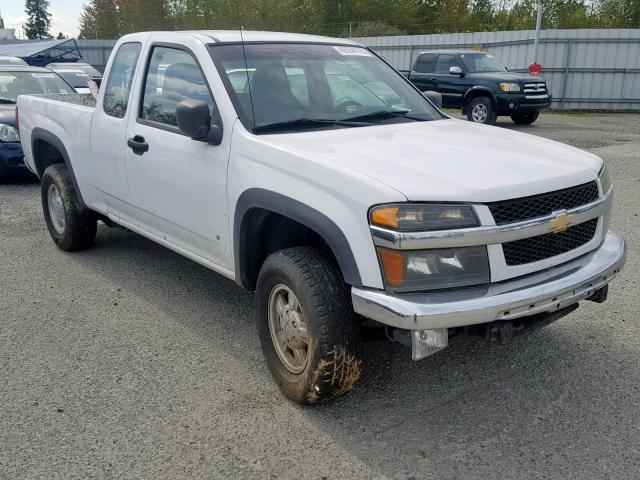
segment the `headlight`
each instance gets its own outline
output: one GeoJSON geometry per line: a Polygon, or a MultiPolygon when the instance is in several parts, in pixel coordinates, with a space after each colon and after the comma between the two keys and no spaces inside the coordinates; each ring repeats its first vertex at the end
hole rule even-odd
{"type": "Polygon", "coordinates": [[[18,131],[14,127],[7,125],[0,125],[0,141],[7,142],[19,142],[18,131]]]}
{"type": "Polygon", "coordinates": [[[604,164],[599,174],[599,178],[601,185],[603,193],[606,193],[612,185],[612,183],[607,169],[606,164],[604,164]]]}
{"type": "Polygon", "coordinates": [[[404,251],[400,251],[377,248],[387,288],[391,291],[397,293],[415,291],[451,288],[490,283],[490,271],[486,246],[475,246],[475,247],[404,251]]]}
{"type": "Polygon", "coordinates": [[[520,92],[521,90],[519,84],[515,83],[501,83],[500,82],[499,87],[502,92],[512,92],[510,93],[516,92],[520,92]]]}
{"type": "Polygon", "coordinates": [[[397,205],[385,205],[372,208],[370,212],[370,222],[375,225],[400,231],[419,231],[471,227],[479,225],[473,209],[470,205],[443,204],[399,204],[397,205]]]}

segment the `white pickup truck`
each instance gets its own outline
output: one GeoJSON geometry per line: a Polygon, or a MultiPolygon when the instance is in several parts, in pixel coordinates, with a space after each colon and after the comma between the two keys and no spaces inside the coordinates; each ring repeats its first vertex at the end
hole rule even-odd
{"type": "Polygon", "coordinates": [[[582,300],[605,301],[609,281],[622,269],[626,255],[625,240],[608,229],[613,187],[601,158],[563,144],[512,131],[455,120],[442,113],[405,78],[369,49],[347,40],[289,34],[256,32],[201,31],[140,33],[123,36],[114,47],[97,99],[87,95],[21,96],[18,101],[20,136],[29,168],[41,178],[44,217],[53,240],[62,250],[83,250],[93,244],[98,221],[132,230],[256,291],[257,328],[268,367],[287,398],[307,404],[329,401],[351,390],[362,369],[360,349],[362,328],[384,327],[389,338],[411,346],[414,360],[445,348],[452,333],[477,333],[496,343],[567,314],[582,300]]]}

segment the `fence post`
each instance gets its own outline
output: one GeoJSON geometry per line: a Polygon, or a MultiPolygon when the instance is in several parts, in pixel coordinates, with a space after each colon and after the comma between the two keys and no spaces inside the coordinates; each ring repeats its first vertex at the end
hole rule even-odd
{"type": "Polygon", "coordinates": [[[412,44],[410,47],[410,54],[409,61],[408,70],[411,70],[414,62],[414,58],[413,60],[415,46],[412,44]]]}
{"type": "Polygon", "coordinates": [[[561,96],[561,110],[564,110],[565,101],[567,84],[569,73],[569,66],[571,58],[572,41],[571,38],[568,38],[567,41],[564,62],[564,70],[562,79],[561,96]]]}

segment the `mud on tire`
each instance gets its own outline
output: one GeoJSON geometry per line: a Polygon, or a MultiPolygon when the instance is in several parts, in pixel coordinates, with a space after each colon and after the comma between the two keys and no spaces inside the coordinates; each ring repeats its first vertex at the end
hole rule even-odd
{"type": "Polygon", "coordinates": [[[97,218],[94,212],[81,205],[78,199],[65,164],[53,164],[46,169],[42,178],[41,187],[41,194],[44,217],[51,237],[59,248],[66,251],[77,251],[91,247],[95,239],[97,227],[97,218]],[[53,203],[57,204],[55,206],[49,205],[53,203]]]}
{"type": "Polygon", "coordinates": [[[267,258],[261,268],[256,291],[258,330],[263,352],[270,371],[283,393],[290,399],[301,404],[313,404],[329,402],[351,391],[360,377],[362,364],[360,355],[361,345],[360,329],[351,305],[349,290],[331,256],[316,247],[293,247],[275,252],[267,258]],[[291,291],[298,302],[307,333],[306,362],[298,373],[285,365],[278,352],[277,341],[273,337],[269,318],[273,293],[282,291],[291,291]]]}

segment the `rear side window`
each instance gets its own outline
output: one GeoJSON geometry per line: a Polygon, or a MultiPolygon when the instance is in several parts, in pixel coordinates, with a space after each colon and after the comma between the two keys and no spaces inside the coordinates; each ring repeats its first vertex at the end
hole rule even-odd
{"type": "Polygon", "coordinates": [[[126,114],[132,82],[141,48],[140,43],[124,43],[118,50],[114,59],[105,90],[103,105],[104,112],[112,117],[123,118],[126,114]]]}
{"type": "Polygon", "coordinates": [[[151,56],[145,82],[145,86],[140,118],[151,121],[177,127],[176,108],[181,101],[188,99],[200,100],[208,104],[212,113],[214,104],[205,79],[197,63],[191,54],[180,49],[165,47],[155,47],[151,56]]]}
{"type": "Polygon", "coordinates": [[[435,69],[435,73],[449,74],[450,67],[456,66],[462,68],[462,63],[459,58],[455,55],[440,55],[436,63],[435,69]]]}
{"type": "Polygon", "coordinates": [[[415,71],[418,73],[433,73],[436,56],[435,54],[423,54],[419,56],[417,62],[416,60],[415,71]]]}

